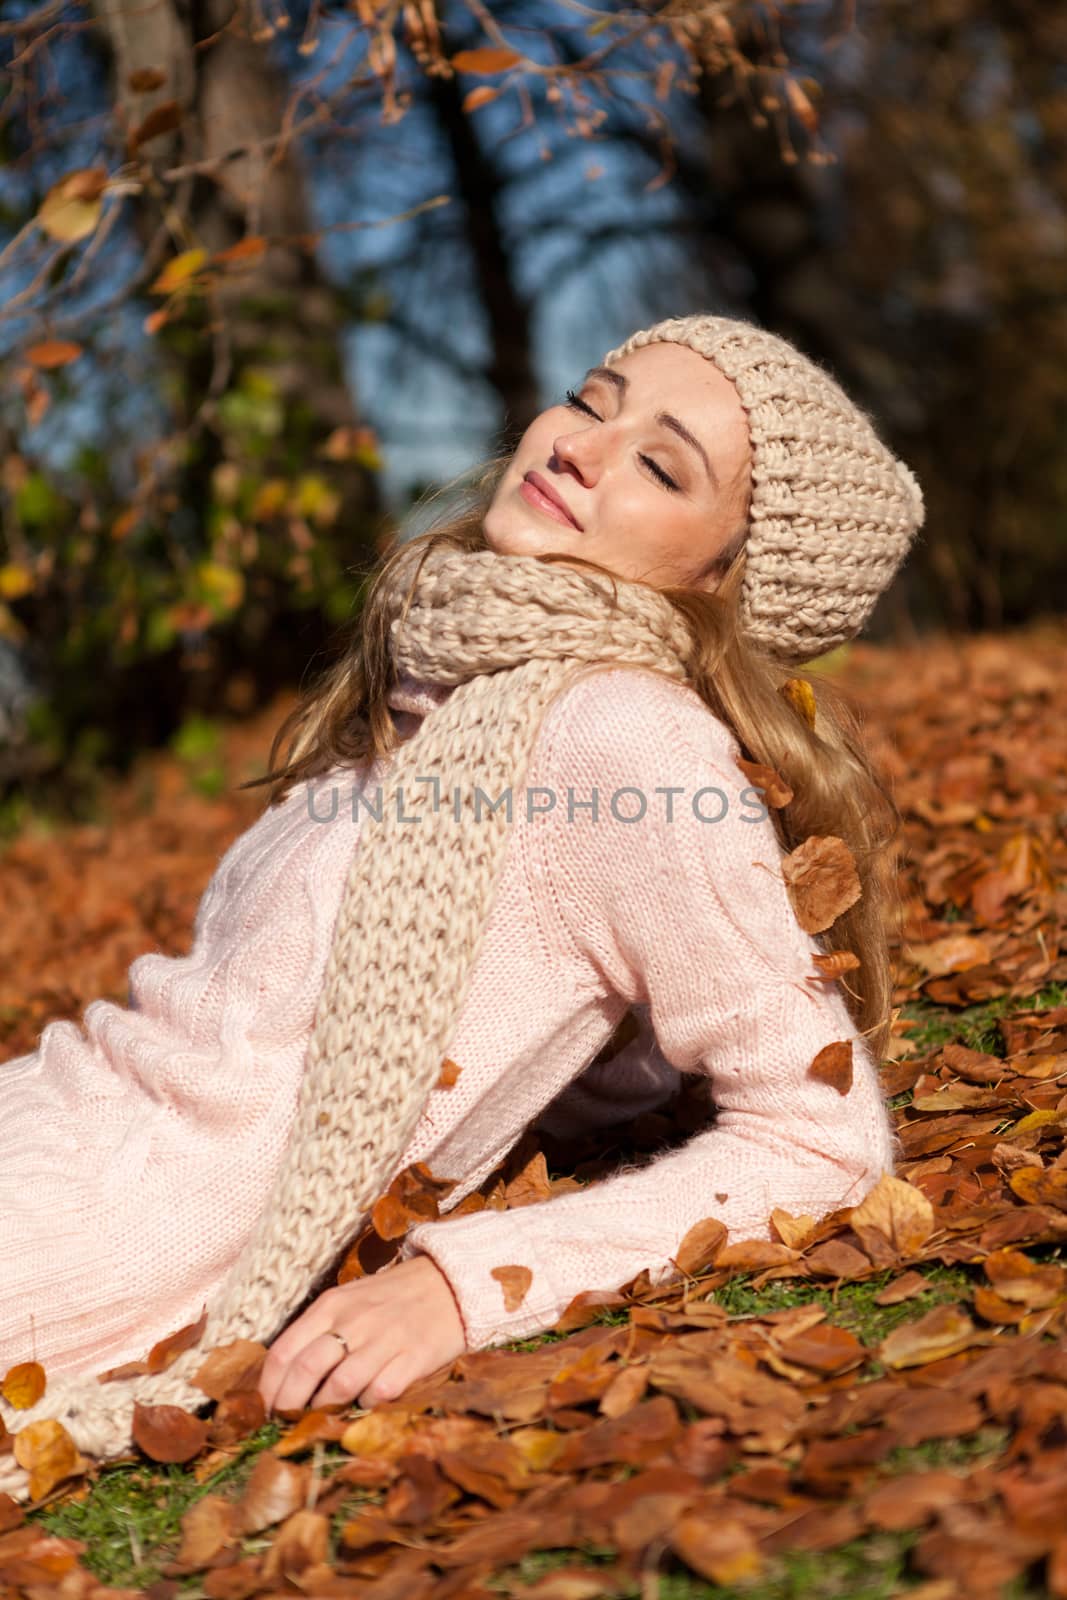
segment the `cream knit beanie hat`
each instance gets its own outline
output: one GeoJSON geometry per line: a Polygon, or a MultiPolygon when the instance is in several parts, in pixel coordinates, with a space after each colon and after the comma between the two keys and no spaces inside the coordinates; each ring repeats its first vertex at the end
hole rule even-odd
{"type": "Polygon", "coordinates": [[[640,347],[662,341],[684,344],[709,360],[734,384],[748,420],[752,458],[752,492],[740,610],[740,629],[753,644],[782,661],[800,665],[858,634],[902,563],[924,518],[923,495],[914,474],[884,446],[869,418],[826,371],[784,339],[746,321],[705,314],[665,320],[636,333],[604,357],[607,367],[640,347]]]}

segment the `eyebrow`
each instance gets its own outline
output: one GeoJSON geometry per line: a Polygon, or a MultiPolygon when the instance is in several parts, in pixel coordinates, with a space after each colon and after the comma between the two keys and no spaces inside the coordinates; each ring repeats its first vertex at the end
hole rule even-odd
{"type": "MultiPolygon", "coordinates": [[[[699,454],[709,477],[717,490],[721,487],[718,477],[702,445],[684,424],[677,418],[666,412],[659,412],[654,420],[673,431],[699,454]]],[[[586,374],[585,382],[600,379],[606,381],[613,385],[621,399],[629,387],[629,380],[622,374],[612,369],[601,366],[593,366],[586,374]]]]}

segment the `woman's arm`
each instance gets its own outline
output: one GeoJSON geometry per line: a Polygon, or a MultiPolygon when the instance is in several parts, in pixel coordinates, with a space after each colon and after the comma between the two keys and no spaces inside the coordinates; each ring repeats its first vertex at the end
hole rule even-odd
{"type": "Polygon", "coordinates": [[[546,1329],[581,1290],[615,1289],[646,1268],[657,1282],[675,1272],[672,1256],[691,1225],[710,1216],[724,1222],[730,1238],[767,1237],[773,1208],[816,1217],[859,1200],[894,1160],[893,1134],[874,1062],[837,990],[812,977],[818,945],[796,922],[781,873],[781,850],[772,826],[733,760],[737,747],[728,731],[688,692],[639,671],[621,669],[586,679],[568,692],[549,741],[549,760],[536,779],[556,792],[558,805],[534,841],[535,879],[543,910],[572,956],[592,964],[630,1004],[647,1005],[662,1055],[678,1070],[704,1070],[710,1077],[717,1109],[716,1125],[638,1171],[625,1171],[580,1190],[510,1211],[487,1211],[415,1226],[404,1242],[401,1259],[427,1254],[447,1277],[462,1314],[469,1349],[546,1329]],[[844,1096],[808,1072],[821,1049],[843,1039],[853,1044],[853,1084],[844,1096]],[[522,1303],[510,1311],[494,1268],[525,1267],[532,1276],[522,1303]],[[645,815],[633,823],[618,822],[609,808],[613,794],[620,814],[645,815]],[[673,821],[667,821],[664,788],[675,789],[673,821]],[[598,789],[598,818],[579,808],[598,789]],[[568,784],[576,806],[567,814],[568,784]]]}

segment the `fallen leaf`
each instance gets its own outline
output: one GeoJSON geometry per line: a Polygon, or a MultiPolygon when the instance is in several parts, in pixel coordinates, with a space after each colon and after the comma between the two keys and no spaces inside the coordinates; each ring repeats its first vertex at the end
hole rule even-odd
{"type": "Polygon", "coordinates": [[[891,1174],[883,1173],[862,1201],[852,1208],[850,1222],[862,1245],[877,1262],[878,1257],[873,1253],[887,1244],[896,1255],[909,1256],[921,1249],[933,1231],[934,1215],[930,1201],[918,1188],[891,1174]]]}
{"type": "Polygon", "coordinates": [[[172,1405],[159,1405],[151,1406],[135,1402],[132,1430],[133,1441],[151,1460],[168,1463],[183,1463],[192,1460],[206,1444],[208,1435],[207,1423],[180,1407],[172,1405]]]}
{"type": "Polygon", "coordinates": [[[26,1425],[13,1436],[13,1451],[16,1462],[29,1473],[29,1492],[32,1500],[38,1500],[67,1478],[85,1473],[89,1464],[81,1455],[73,1440],[59,1421],[54,1419],[44,1419],[26,1425]]]}
{"type": "Polygon", "coordinates": [[[939,1360],[986,1341],[986,1337],[959,1306],[945,1304],[935,1308],[917,1321],[905,1323],[890,1332],[878,1347],[878,1356],[886,1366],[896,1369],[920,1365],[939,1360]]]}
{"type": "Polygon", "coordinates": [[[268,1450],[259,1455],[243,1492],[234,1507],[236,1529],[245,1536],[258,1533],[292,1515],[304,1502],[310,1476],[310,1466],[279,1459],[273,1452],[268,1450]]]}

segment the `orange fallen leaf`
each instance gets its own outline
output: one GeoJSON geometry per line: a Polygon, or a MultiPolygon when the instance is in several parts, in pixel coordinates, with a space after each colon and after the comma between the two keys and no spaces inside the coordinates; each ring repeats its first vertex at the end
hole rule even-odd
{"type": "Polygon", "coordinates": [[[933,1207],[925,1194],[913,1185],[891,1174],[884,1172],[862,1201],[851,1210],[850,1224],[865,1249],[877,1260],[874,1252],[880,1249],[883,1253],[886,1243],[897,1255],[908,1256],[921,1249],[933,1231],[934,1223],[933,1207]]]}
{"type": "Polygon", "coordinates": [[[280,1459],[269,1449],[259,1456],[242,1495],[235,1504],[235,1527],[244,1535],[256,1534],[288,1517],[302,1505],[306,1497],[310,1474],[310,1466],[280,1459]]]}
{"type": "Polygon", "coordinates": [[[233,1503],[220,1495],[209,1493],[189,1507],[181,1517],[181,1540],[175,1563],[193,1573],[209,1564],[222,1550],[232,1537],[236,1512],[233,1503]]]}
{"type": "Polygon", "coordinates": [[[903,1324],[890,1332],[878,1347],[878,1355],[885,1365],[894,1369],[923,1365],[946,1357],[987,1341],[987,1336],[981,1332],[959,1306],[942,1304],[917,1321],[903,1324]]]}
{"type": "Polygon", "coordinates": [[[38,1500],[66,1478],[84,1473],[88,1468],[88,1463],[81,1455],[74,1442],[61,1423],[54,1419],[45,1419],[27,1424],[14,1435],[13,1450],[16,1462],[29,1473],[29,1491],[32,1499],[38,1500]]]}
{"type": "Polygon", "coordinates": [[[208,1433],[207,1423],[180,1407],[171,1405],[150,1406],[135,1402],[132,1432],[133,1441],[151,1460],[167,1463],[183,1463],[192,1460],[206,1444],[208,1433]]]}

